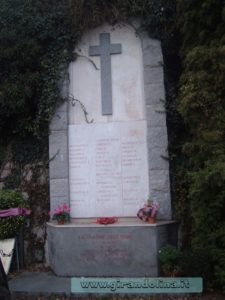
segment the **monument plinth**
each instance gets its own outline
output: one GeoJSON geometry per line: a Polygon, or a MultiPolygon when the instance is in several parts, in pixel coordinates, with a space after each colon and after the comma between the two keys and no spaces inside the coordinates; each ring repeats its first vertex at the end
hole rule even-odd
{"type": "Polygon", "coordinates": [[[146,276],[155,277],[159,275],[158,257],[158,250],[167,243],[176,244],[176,238],[177,224],[173,221],[160,221],[155,224],[150,224],[144,223],[133,218],[128,218],[127,220],[121,219],[118,223],[106,226],[96,224],[93,220],[86,223],[78,220],[75,224],[61,225],[48,224],[48,235],[50,258],[50,264],[55,273],[60,276],[100,276],[142,277],[146,276]]]}
{"type": "Polygon", "coordinates": [[[47,228],[48,232],[49,262],[56,274],[63,276],[158,276],[157,252],[160,246],[169,242],[176,242],[176,225],[171,219],[169,172],[168,160],[163,159],[167,154],[167,134],[165,110],[162,99],[165,100],[162,57],[160,42],[149,38],[146,33],[135,30],[133,26],[121,24],[112,27],[106,24],[86,33],[75,50],[78,59],[70,64],[68,82],[62,87],[66,98],[71,99],[58,108],[50,126],[50,167],[50,189],[51,211],[60,203],[67,202],[70,206],[73,223],[60,227],[50,223],[47,228]],[[157,224],[150,225],[142,222],[135,216],[149,197],[160,204],[157,224]],[[113,217],[118,217],[118,223],[106,226],[96,224],[97,217],[113,217]],[[88,118],[93,121],[88,123],[88,118]]]}

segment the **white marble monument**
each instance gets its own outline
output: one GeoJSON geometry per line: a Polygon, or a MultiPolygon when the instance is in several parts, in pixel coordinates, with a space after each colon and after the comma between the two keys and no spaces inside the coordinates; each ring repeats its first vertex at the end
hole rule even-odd
{"type": "Polygon", "coordinates": [[[163,61],[160,42],[149,38],[145,32],[135,30],[134,25],[120,24],[113,26],[105,24],[86,33],[74,50],[76,58],[69,66],[69,78],[63,86],[64,96],[68,101],[58,108],[50,126],[50,158],[55,157],[50,162],[50,188],[51,210],[59,203],[66,202],[71,205],[71,215],[75,218],[109,216],[135,216],[137,211],[149,197],[160,203],[160,211],[158,217],[162,219],[171,219],[170,189],[169,178],[169,165],[166,159],[168,142],[167,137],[166,118],[164,104],[165,97],[163,71],[163,61]]]}
{"type": "Polygon", "coordinates": [[[171,219],[171,210],[168,155],[167,150],[168,145],[165,108],[165,96],[162,53],[160,41],[149,38],[146,32],[141,31],[136,22],[129,24],[118,24],[114,26],[106,24],[85,33],[73,52],[76,58],[69,66],[68,77],[62,88],[62,93],[66,101],[58,107],[50,125],[49,147],[50,165],[50,202],[52,212],[59,203],[65,202],[71,206],[72,223],[59,226],[51,222],[47,227],[50,265],[56,274],[63,276],[157,276],[159,272],[157,254],[159,248],[169,242],[176,244],[176,224],[171,219]],[[140,221],[136,216],[138,210],[147,200],[149,196],[160,204],[157,223],[152,225],[140,221]],[[105,226],[96,224],[96,218],[114,216],[119,218],[116,224],[105,226]]]}
{"type": "Polygon", "coordinates": [[[144,108],[144,91],[142,55],[140,38],[136,35],[133,28],[121,25],[115,27],[104,25],[84,35],[81,41],[75,50],[78,59],[70,65],[70,96],[80,101],[94,122],[87,124],[81,105],[70,105],[69,112],[69,180],[71,213],[72,217],[136,216],[138,210],[148,197],[149,193],[148,178],[147,137],[147,126],[144,108]]]}

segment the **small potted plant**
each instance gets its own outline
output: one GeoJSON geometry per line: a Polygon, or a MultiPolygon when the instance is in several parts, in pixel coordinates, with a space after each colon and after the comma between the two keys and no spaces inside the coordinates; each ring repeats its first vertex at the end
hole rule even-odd
{"type": "Polygon", "coordinates": [[[181,266],[182,254],[180,250],[178,250],[175,246],[169,245],[165,245],[167,246],[163,246],[159,251],[159,259],[161,263],[162,270],[165,276],[176,277],[176,276],[180,276],[182,273],[181,266]]]}
{"type": "Polygon", "coordinates": [[[139,210],[137,214],[138,217],[142,220],[149,223],[154,224],[156,222],[156,218],[157,212],[159,208],[159,204],[156,202],[154,202],[149,198],[147,202],[144,206],[144,207],[139,210]]]}
{"type": "Polygon", "coordinates": [[[61,225],[66,223],[70,221],[70,210],[69,206],[65,203],[61,204],[59,204],[55,210],[55,211],[52,217],[52,220],[56,220],[58,224],[60,224],[61,225]]]}

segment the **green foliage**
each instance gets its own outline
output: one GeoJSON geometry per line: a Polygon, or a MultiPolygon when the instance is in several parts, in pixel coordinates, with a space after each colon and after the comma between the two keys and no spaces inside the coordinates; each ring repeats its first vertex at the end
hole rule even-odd
{"type": "Polygon", "coordinates": [[[210,246],[206,246],[208,247],[201,248],[197,248],[190,250],[183,251],[182,262],[181,262],[183,274],[184,276],[197,277],[202,276],[204,279],[204,284],[209,285],[212,289],[213,283],[213,276],[214,278],[213,269],[213,262],[214,264],[212,250],[210,246]]]}
{"type": "MultiPolygon", "coordinates": [[[[16,216],[12,216],[0,218],[0,239],[6,239],[4,238],[14,237],[15,235],[23,225],[27,217],[20,215],[16,216]]],[[[23,208],[27,207],[27,204],[24,199],[21,193],[9,190],[0,190],[0,210],[2,210],[12,208],[23,208]]]]}
{"type": "Polygon", "coordinates": [[[5,158],[5,150],[4,146],[0,145],[0,166],[2,164],[5,158]]]}
{"type": "Polygon", "coordinates": [[[176,247],[168,244],[168,245],[162,247],[159,251],[158,257],[162,265],[162,270],[163,268],[164,272],[169,272],[172,274],[177,273],[175,272],[181,271],[181,269],[182,253],[176,247]]]}
{"type": "Polygon", "coordinates": [[[61,1],[55,1],[55,5],[48,1],[15,1],[9,0],[1,2],[0,15],[1,24],[0,35],[0,62],[1,66],[0,75],[0,128],[1,134],[26,136],[31,134],[37,136],[45,135],[48,131],[48,122],[56,104],[60,100],[60,96],[58,83],[60,78],[60,66],[69,60],[68,50],[75,39],[75,35],[65,17],[66,11],[65,7],[61,1]]]}
{"type": "Polygon", "coordinates": [[[159,260],[164,264],[177,264],[181,256],[181,252],[174,246],[170,245],[165,245],[167,246],[163,246],[159,251],[159,260]]]}
{"type": "Polygon", "coordinates": [[[225,12],[225,7],[224,0],[183,0],[177,0],[178,21],[178,25],[181,31],[182,35],[182,52],[187,53],[194,47],[201,45],[209,46],[215,43],[219,39],[223,43],[225,42],[224,38],[225,12]]]}
{"type": "Polygon", "coordinates": [[[190,215],[186,218],[191,220],[191,231],[189,237],[192,251],[194,255],[201,249],[207,249],[211,259],[205,259],[203,264],[196,260],[196,264],[199,268],[198,276],[205,276],[205,280],[215,286],[225,289],[224,273],[225,263],[224,257],[225,239],[225,223],[224,219],[225,203],[225,85],[225,49],[224,45],[225,5],[224,1],[201,0],[195,1],[184,0],[186,1],[178,1],[179,23],[182,36],[182,48],[181,55],[183,59],[183,70],[180,82],[180,91],[178,107],[186,126],[186,136],[182,148],[185,159],[180,167],[185,169],[183,180],[186,180],[186,199],[184,203],[190,215]],[[210,269],[211,278],[206,275],[210,269]]]}

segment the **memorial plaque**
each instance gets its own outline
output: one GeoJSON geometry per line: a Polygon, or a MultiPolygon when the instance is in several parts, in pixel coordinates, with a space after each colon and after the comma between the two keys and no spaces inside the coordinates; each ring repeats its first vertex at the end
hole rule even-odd
{"type": "Polygon", "coordinates": [[[121,216],[136,216],[137,211],[146,200],[148,196],[148,174],[147,157],[146,134],[146,121],[141,121],[123,122],[105,123],[104,126],[98,123],[86,125],[69,125],[69,151],[70,183],[71,217],[77,217],[121,216]]]}

